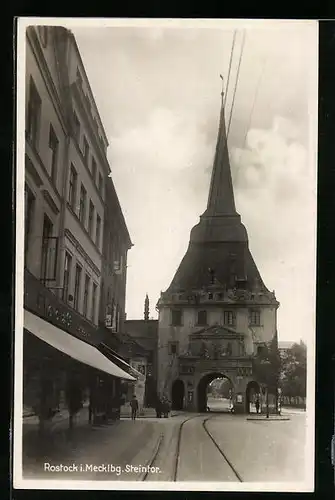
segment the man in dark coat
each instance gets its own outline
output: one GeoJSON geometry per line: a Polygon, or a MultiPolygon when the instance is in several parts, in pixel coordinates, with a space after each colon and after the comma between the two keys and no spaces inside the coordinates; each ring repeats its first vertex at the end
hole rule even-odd
{"type": "Polygon", "coordinates": [[[162,402],[160,398],[158,397],[157,396],[156,403],[156,414],[157,418],[161,418],[162,412],[162,402]]]}
{"type": "Polygon", "coordinates": [[[134,395],[130,403],[131,409],[131,419],[135,421],[137,414],[139,406],[138,404],[138,400],[136,399],[136,395],[134,395]]]}

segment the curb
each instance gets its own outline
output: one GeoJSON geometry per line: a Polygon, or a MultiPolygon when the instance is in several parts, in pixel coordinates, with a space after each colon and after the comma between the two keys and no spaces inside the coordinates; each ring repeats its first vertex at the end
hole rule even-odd
{"type": "Polygon", "coordinates": [[[255,421],[287,421],[292,420],[288,417],[275,417],[273,416],[268,418],[266,417],[262,417],[258,418],[252,417],[247,417],[246,420],[255,421]]]}

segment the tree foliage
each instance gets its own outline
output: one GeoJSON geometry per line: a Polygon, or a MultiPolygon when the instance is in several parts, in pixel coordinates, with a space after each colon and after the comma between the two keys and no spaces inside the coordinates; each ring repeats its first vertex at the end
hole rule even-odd
{"type": "Polygon", "coordinates": [[[285,356],[283,356],[280,383],[283,396],[293,397],[295,396],[306,397],[307,360],[307,346],[301,341],[299,344],[295,343],[291,348],[286,351],[285,356]]]}
{"type": "Polygon", "coordinates": [[[278,387],[281,369],[281,361],[278,348],[277,336],[275,335],[271,342],[262,346],[260,346],[258,352],[253,361],[253,372],[256,380],[261,384],[267,387],[270,392],[276,393],[278,387]]]}

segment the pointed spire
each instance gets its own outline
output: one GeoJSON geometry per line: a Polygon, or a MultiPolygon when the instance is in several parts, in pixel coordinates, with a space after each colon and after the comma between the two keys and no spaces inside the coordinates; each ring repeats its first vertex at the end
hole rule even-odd
{"type": "Polygon", "coordinates": [[[149,298],[147,293],[146,295],[144,305],[144,320],[147,321],[149,320],[149,298]]]}
{"type": "MultiPolygon", "coordinates": [[[[221,104],[220,119],[217,142],[211,180],[207,209],[205,214],[209,216],[218,215],[235,215],[236,213],[230,165],[228,150],[224,111],[224,91],[222,87],[221,97],[221,104]]],[[[222,82],[222,86],[223,88],[223,77],[220,75],[222,82]]]]}

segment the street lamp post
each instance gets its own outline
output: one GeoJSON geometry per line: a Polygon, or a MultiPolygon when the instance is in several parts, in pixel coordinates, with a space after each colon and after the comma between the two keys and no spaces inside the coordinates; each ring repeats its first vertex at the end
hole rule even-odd
{"type": "Polygon", "coordinates": [[[265,368],[266,390],[266,418],[269,418],[269,375],[268,371],[271,364],[270,360],[266,359],[264,360],[262,360],[261,363],[265,368]]]}

